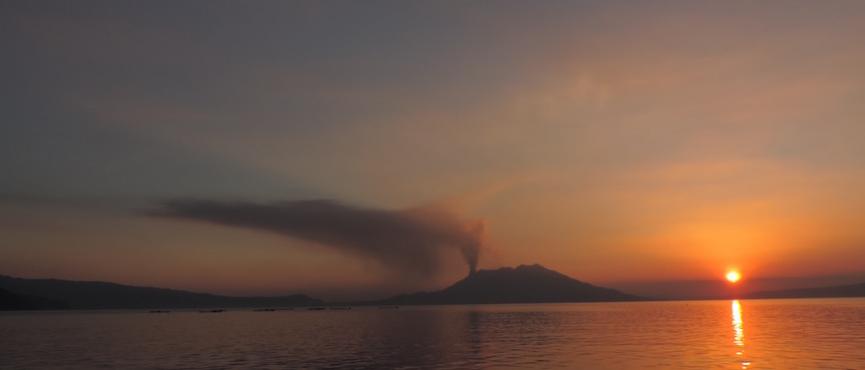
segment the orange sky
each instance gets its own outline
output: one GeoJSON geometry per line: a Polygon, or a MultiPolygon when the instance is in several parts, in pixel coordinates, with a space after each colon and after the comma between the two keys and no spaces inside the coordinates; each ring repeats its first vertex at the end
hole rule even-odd
{"type": "Polygon", "coordinates": [[[465,273],[458,255],[448,255],[445,271],[411,287],[378,264],[319,245],[254,230],[142,216],[141,211],[172,198],[269,201],[325,198],[372,208],[396,210],[433,205],[487,223],[482,268],[536,262],[589,282],[720,279],[728,267],[737,267],[748,277],[845,275],[865,273],[865,192],[865,138],[864,4],[860,2],[661,2],[634,4],[601,2],[530,3],[391,3],[375,9],[361,4],[286,3],[253,9],[234,4],[172,8],[151,4],[142,9],[120,4],[91,4],[73,8],[21,3],[3,12],[2,21],[10,26],[0,43],[19,58],[0,62],[11,77],[2,89],[4,105],[0,193],[0,274],[102,280],[239,294],[278,293],[300,290],[334,297],[441,286],[465,273]]]}

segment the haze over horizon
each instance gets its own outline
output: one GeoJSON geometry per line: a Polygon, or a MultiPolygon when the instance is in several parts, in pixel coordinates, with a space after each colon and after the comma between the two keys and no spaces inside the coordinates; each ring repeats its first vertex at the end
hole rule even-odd
{"type": "Polygon", "coordinates": [[[779,277],[777,289],[865,277],[865,123],[865,46],[865,1],[662,1],[647,3],[596,1],[526,2],[264,2],[246,9],[228,1],[123,3],[108,1],[64,2],[3,1],[0,6],[2,132],[0,140],[0,275],[95,280],[237,295],[262,295],[301,292],[326,298],[354,298],[439,288],[465,276],[468,266],[487,268],[538,263],[588,283],[646,286],[662,281],[721,281],[728,268],[740,269],[747,282],[779,277]]]}

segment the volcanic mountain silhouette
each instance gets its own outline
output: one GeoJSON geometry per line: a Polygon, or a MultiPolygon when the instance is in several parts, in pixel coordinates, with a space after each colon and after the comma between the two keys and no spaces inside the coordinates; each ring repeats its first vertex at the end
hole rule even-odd
{"type": "Polygon", "coordinates": [[[507,267],[491,270],[480,270],[455,283],[449,287],[439,291],[399,295],[379,302],[385,304],[477,304],[500,303],[541,303],[564,302],[621,301],[641,300],[641,298],[612,289],[596,286],[583,282],[536,264],[534,265],[521,265],[515,268],[507,267]]]}

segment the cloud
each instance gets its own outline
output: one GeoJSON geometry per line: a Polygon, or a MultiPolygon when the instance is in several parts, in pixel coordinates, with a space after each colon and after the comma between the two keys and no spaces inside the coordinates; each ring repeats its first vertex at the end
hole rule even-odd
{"type": "Polygon", "coordinates": [[[443,251],[451,248],[460,251],[471,271],[476,270],[484,231],[484,223],[480,221],[466,222],[440,208],[423,208],[395,211],[352,206],[329,200],[305,200],[269,203],[229,202],[184,199],[164,202],[159,209],[149,212],[154,216],[204,221],[224,225],[275,232],[290,237],[314,242],[340,251],[374,260],[389,269],[408,275],[423,277],[432,275],[438,272],[443,251]]]}

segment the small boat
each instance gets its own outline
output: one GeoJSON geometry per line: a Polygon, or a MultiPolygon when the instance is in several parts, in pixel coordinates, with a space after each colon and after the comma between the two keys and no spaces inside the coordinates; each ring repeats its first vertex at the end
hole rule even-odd
{"type": "Polygon", "coordinates": [[[395,305],[386,305],[382,306],[378,306],[378,309],[399,309],[399,306],[395,305]]]}
{"type": "Polygon", "coordinates": [[[211,310],[199,310],[199,313],[221,313],[226,311],[223,309],[213,309],[211,310]]]}
{"type": "Polygon", "coordinates": [[[260,309],[255,309],[252,311],[259,312],[273,312],[277,310],[273,308],[258,308],[260,309]]]}
{"type": "Polygon", "coordinates": [[[314,311],[318,311],[325,310],[325,307],[308,307],[307,310],[314,311]]]}
{"type": "Polygon", "coordinates": [[[169,313],[172,311],[166,310],[150,310],[149,313],[169,313]]]}
{"type": "Polygon", "coordinates": [[[332,306],[328,308],[331,310],[351,310],[351,307],[349,306],[332,306]]]}

